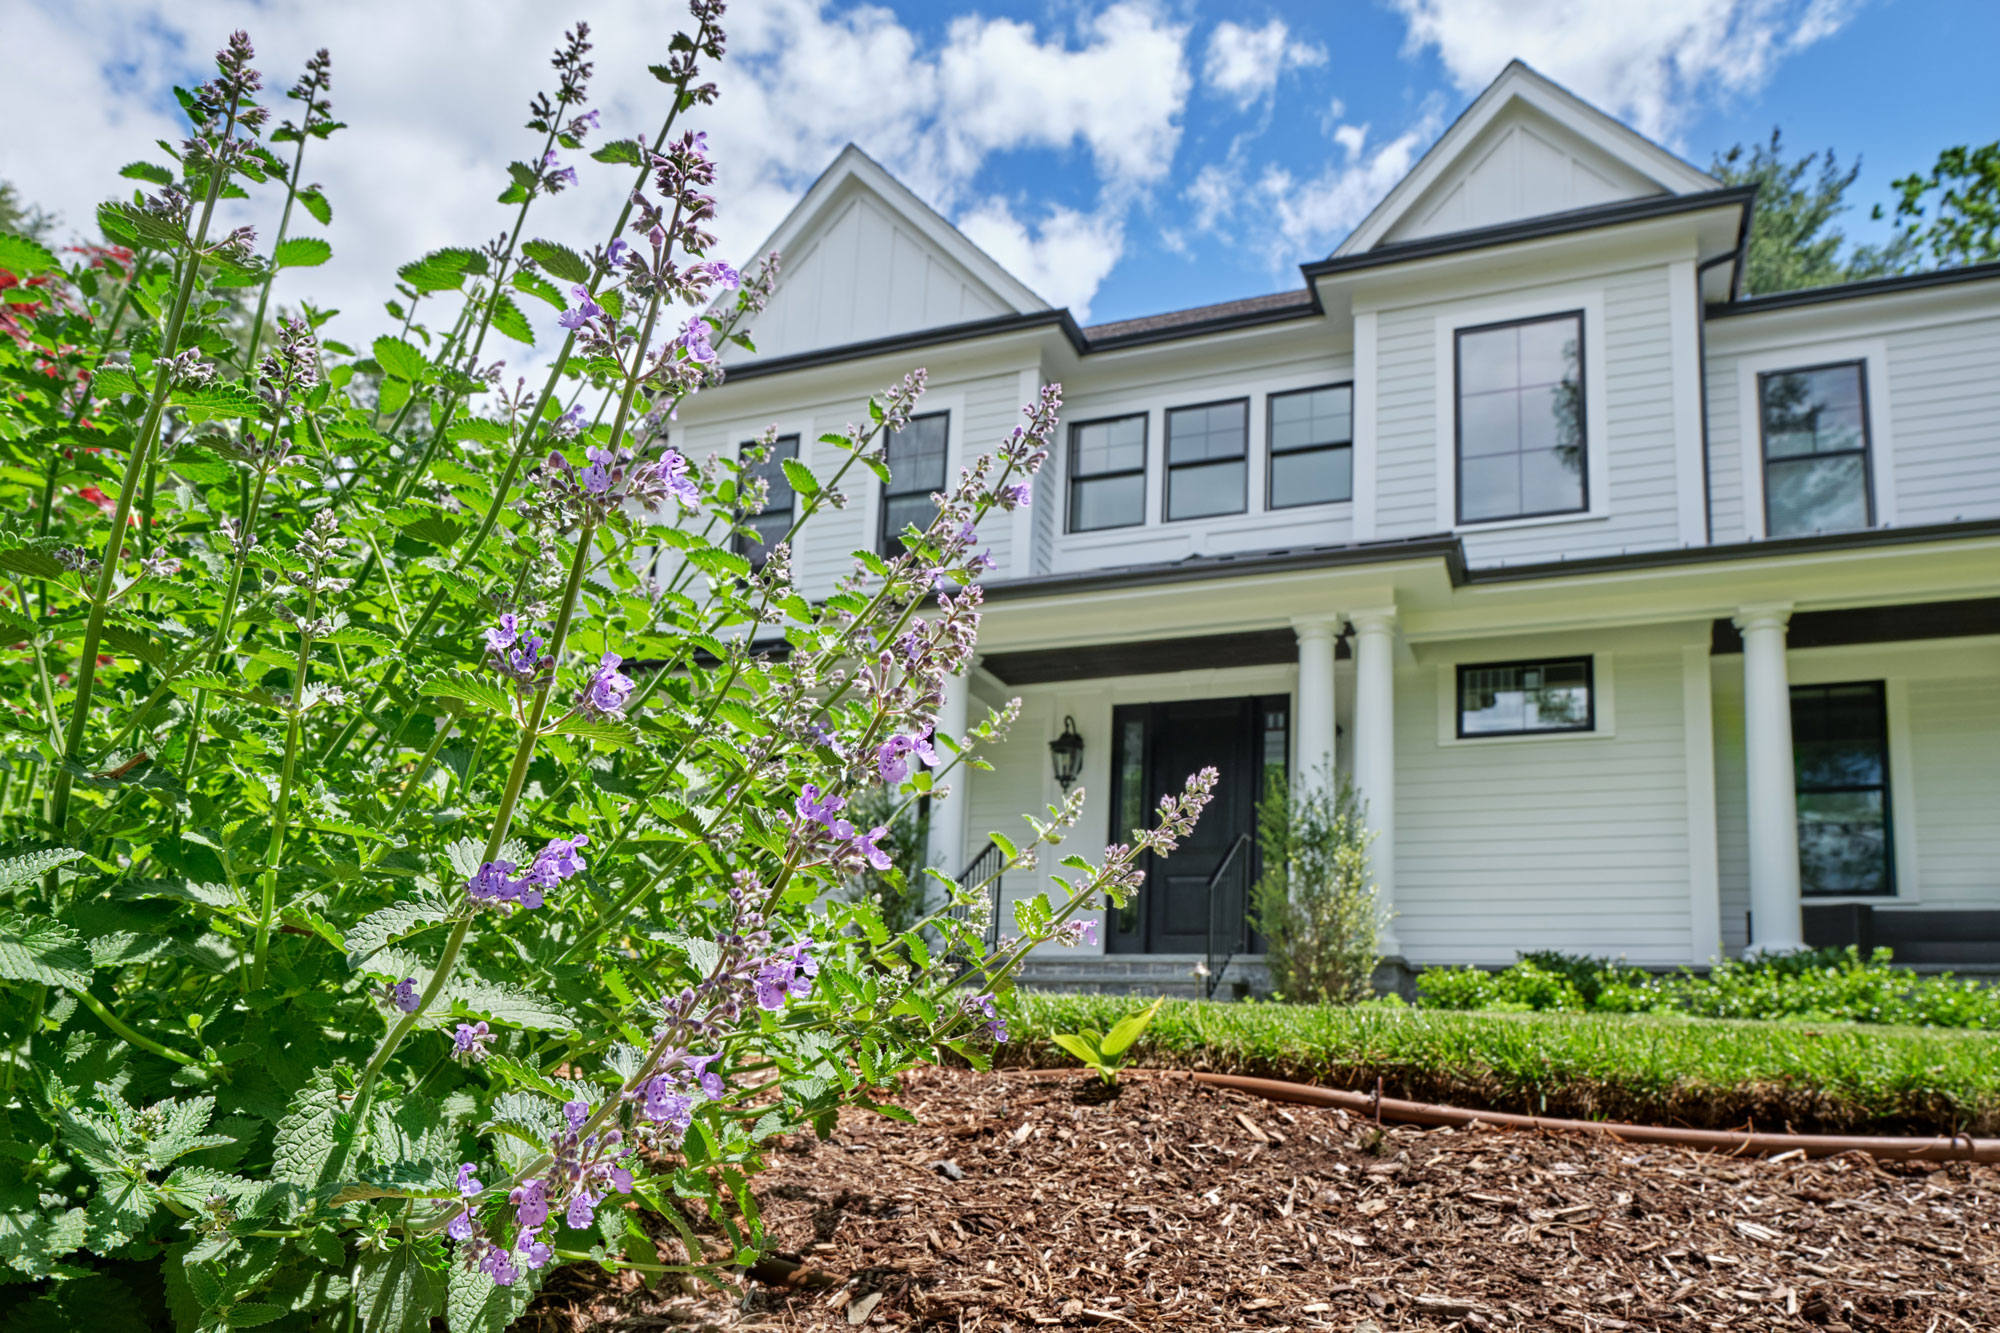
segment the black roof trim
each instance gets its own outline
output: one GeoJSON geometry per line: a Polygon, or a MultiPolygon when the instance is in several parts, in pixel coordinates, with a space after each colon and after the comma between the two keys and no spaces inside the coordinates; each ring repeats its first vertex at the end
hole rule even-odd
{"type": "Polygon", "coordinates": [[[1710,319],[1754,314],[1769,311],[2000,278],[2000,262],[1986,263],[1756,296],[1742,297],[1728,303],[1708,306],[1706,313],[1710,319]]]}
{"type": "Polygon", "coordinates": [[[1057,327],[1080,353],[1086,350],[1083,334],[1066,308],[1015,313],[767,359],[728,368],[725,382],[755,378],[950,343],[967,341],[1049,326],[1057,327]]]}
{"type": "Polygon", "coordinates": [[[1307,282],[1345,272],[1413,260],[1443,256],[1503,244],[1563,235],[1597,227],[1641,221],[1736,204],[1747,212],[1756,196],[1756,186],[1736,186],[1684,195],[1664,194],[1561,212],[1492,226],[1381,246],[1358,254],[1335,257],[1300,265],[1307,282]]]}
{"type": "Polygon", "coordinates": [[[1101,590],[1327,568],[1441,558],[1453,572],[1454,584],[1463,581],[1463,549],[1457,537],[1436,535],[1357,544],[1282,549],[1234,555],[1193,557],[1179,561],[1030,577],[982,585],[985,601],[1093,592],[1101,590]]]}
{"type": "Polygon", "coordinates": [[[1908,527],[1896,527],[1641,552],[1469,570],[1459,583],[1484,584],[1580,576],[1629,570],[1727,562],[1791,555],[1804,555],[1965,539],[2000,537],[2000,519],[1952,522],[1908,527]]]}
{"type": "Polygon", "coordinates": [[[1461,537],[1437,534],[1360,544],[1280,549],[983,583],[986,602],[1065,595],[1255,575],[1372,565],[1430,558],[1442,559],[1453,587],[1571,578],[1628,571],[1964,540],[2000,538],[2000,518],[1649,551],[1516,565],[1467,568],[1461,537]]]}

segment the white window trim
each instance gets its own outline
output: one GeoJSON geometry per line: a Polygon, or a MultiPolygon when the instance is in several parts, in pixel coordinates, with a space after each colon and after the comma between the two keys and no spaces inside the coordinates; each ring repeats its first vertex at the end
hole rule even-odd
{"type": "Polygon", "coordinates": [[[1782,349],[1744,354],[1736,362],[1744,498],[1743,519],[1749,540],[1764,540],[1767,536],[1764,481],[1764,445],[1759,398],[1760,377],[1767,373],[1852,361],[1864,362],[1870,478],[1876,528],[1893,526],[1897,518],[1889,403],[1888,346],[1885,338],[1870,338],[1795,344],[1782,349]]]}
{"type": "MultiPolygon", "coordinates": [[[[948,412],[945,471],[943,491],[949,494],[955,485],[962,460],[966,399],[962,392],[928,392],[919,402],[913,416],[929,416],[948,412]]],[[[883,484],[870,472],[860,468],[858,472],[864,492],[863,519],[863,547],[879,554],[881,513],[883,504],[883,484]]],[[[833,454],[834,446],[818,446],[833,454]]]]}
{"type": "Polygon", "coordinates": [[[1437,455],[1437,530],[1478,532],[1601,520],[1610,517],[1604,295],[1602,287],[1539,289],[1534,295],[1453,306],[1435,316],[1437,455]],[[1586,458],[1586,509],[1577,512],[1523,518],[1460,522],[1457,516],[1456,334],[1462,329],[1562,314],[1573,311],[1583,312],[1586,458]]]}
{"type": "Polygon", "coordinates": [[[1441,747],[1542,743],[1571,743],[1615,738],[1613,653],[1602,651],[1587,653],[1552,651],[1545,655],[1552,659],[1586,656],[1592,658],[1593,726],[1590,730],[1550,731],[1525,734],[1502,733],[1465,737],[1458,736],[1457,672],[1461,665],[1477,665],[1488,660],[1517,660],[1534,654],[1518,654],[1502,659],[1470,654],[1437,664],[1437,745],[1441,747]]]}

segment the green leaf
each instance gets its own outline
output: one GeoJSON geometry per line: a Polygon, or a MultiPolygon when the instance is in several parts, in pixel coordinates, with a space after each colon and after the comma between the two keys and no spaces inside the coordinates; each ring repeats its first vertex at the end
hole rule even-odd
{"type": "Polygon", "coordinates": [[[374,358],[386,374],[412,383],[422,381],[427,367],[427,361],[421,352],[406,341],[388,336],[376,338],[372,347],[374,358]]]}
{"type": "Polygon", "coordinates": [[[453,698],[462,699],[506,716],[511,715],[511,699],[508,693],[491,680],[465,671],[449,670],[430,675],[419,687],[420,694],[430,697],[453,698]]]}
{"type": "Polygon", "coordinates": [[[511,279],[512,285],[517,289],[535,296],[561,311],[567,309],[567,304],[559,288],[538,274],[524,269],[516,272],[511,279]]]}
{"type": "Polygon", "coordinates": [[[417,1248],[404,1243],[385,1253],[378,1250],[363,1256],[360,1266],[358,1301],[362,1327],[369,1333],[428,1333],[431,1318],[443,1310],[446,1278],[424,1267],[417,1248]]]}
{"type": "Polygon", "coordinates": [[[79,991],[88,987],[91,959],[71,927],[47,916],[28,918],[9,916],[0,918],[0,977],[16,981],[27,981],[79,991]]]}
{"type": "Polygon", "coordinates": [[[124,178],[141,180],[161,186],[173,186],[177,179],[170,170],[152,163],[136,161],[128,164],[120,170],[119,175],[124,178]]]}
{"type": "Polygon", "coordinates": [[[261,419],[268,405],[257,394],[237,383],[219,381],[203,385],[182,385],[171,390],[170,403],[193,421],[221,418],[238,418],[261,419]]]}
{"type": "Polygon", "coordinates": [[[332,217],[331,207],[323,192],[317,189],[308,188],[298,192],[297,199],[322,226],[330,225],[332,217]]]}
{"type": "Polygon", "coordinates": [[[84,853],[72,848],[50,848],[17,855],[0,861],[0,889],[39,878],[48,871],[82,857],[84,853]]]}
{"type": "Polygon", "coordinates": [[[134,248],[148,248],[172,251],[184,248],[187,238],[181,229],[164,218],[139,207],[107,201],[98,208],[99,227],[110,240],[134,248]]]}
{"type": "Polygon", "coordinates": [[[1000,849],[1010,863],[1018,859],[1019,854],[1015,844],[998,832],[990,832],[988,836],[991,842],[1000,849]]]}
{"type": "Polygon", "coordinates": [[[65,579],[68,573],[54,557],[53,552],[60,544],[60,539],[53,537],[34,539],[17,538],[10,534],[0,533],[0,569],[29,578],[59,581],[65,579]]]}
{"type": "Polygon", "coordinates": [[[0,269],[10,270],[19,278],[60,271],[60,265],[55,255],[39,242],[29,237],[11,233],[0,233],[0,269]]]}
{"type": "Polygon", "coordinates": [[[452,914],[452,906],[439,892],[427,891],[412,899],[395,903],[370,914],[344,932],[350,967],[359,967],[362,960],[397,940],[449,919],[452,914]]]}
{"type": "Polygon", "coordinates": [[[397,648],[396,642],[378,632],[357,626],[345,626],[322,639],[321,642],[343,645],[355,645],[368,647],[378,652],[387,653],[393,652],[397,648]]]}
{"type": "Polygon", "coordinates": [[[510,1287],[499,1287],[485,1274],[463,1264],[453,1263],[447,1279],[446,1319],[450,1333],[502,1333],[519,1318],[533,1298],[540,1274],[524,1271],[510,1287]]]}
{"type": "Polygon", "coordinates": [[[307,1191],[317,1190],[322,1184],[337,1147],[337,1134],[341,1117],[340,1102],[331,1071],[321,1070],[292,1100],[287,1112],[278,1124],[273,1150],[272,1177],[307,1191]]]}
{"type": "Polygon", "coordinates": [[[495,330],[516,341],[530,345],[534,342],[533,330],[524,314],[510,296],[503,292],[498,294],[494,299],[491,324],[495,330]]]}
{"type": "Polygon", "coordinates": [[[282,1307],[263,1302],[242,1302],[231,1306],[226,1315],[226,1326],[230,1328],[242,1328],[255,1327],[274,1322],[289,1312],[282,1307]]]}
{"type": "Polygon", "coordinates": [[[104,1253],[122,1246],[144,1226],[159,1206],[158,1191],[151,1181],[141,1176],[101,1182],[99,1191],[87,1205],[86,1213],[91,1249],[104,1253]]]}
{"type": "Polygon", "coordinates": [[[1051,1038],[1060,1048],[1069,1053],[1087,1066],[1094,1068],[1100,1067],[1102,1062],[1098,1051],[1079,1034],[1052,1034],[1051,1038]]]}
{"type": "Polygon", "coordinates": [[[272,259],[275,268],[314,267],[323,264],[333,256],[330,243],[318,237],[294,237],[282,241],[275,247],[272,259]]]}
{"type": "Polygon", "coordinates": [[[430,253],[398,269],[398,276],[420,293],[460,289],[466,275],[482,275],[488,271],[487,261],[481,253],[470,248],[452,247],[430,253]]]}
{"type": "Polygon", "coordinates": [[[585,260],[569,247],[542,239],[532,239],[521,244],[521,252],[539,265],[555,278],[574,283],[588,283],[591,270],[585,260]]]}
{"type": "Polygon", "coordinates": [[[506,443],[512,437],[509,428],[505,422],[476,418],[464,418],[453,422],[446,432],[449,439],[456,440],[471,439],[489,443],[506,443]]]}
{"type": "Polygon", "coordinates": [[[781,461],[786,480],[799,495],[810,497],[819,493],[820,487],[818,479],[805,464],[794,458],[787,458],[781,461]]]}
{"type": "Polygon", "coordinates": [[[1140,1013],[1129,1016],[1113,1026],[1103,1042],[1101,1049],[1106,1056],[1115,1057],[1123,1054],[1145,1031],[1166,1001],[1166,997],[1161,996],[1150,1006],[1140,1013]]]}
{"type": "Polygon", "coordinates": [[[0,1211],[0,1260],[18,1272],[35,1278],[50,1273],[60,1260],[85,1244],[88,1227],[85,1208],[78,1207],[62,1212],[0,1211]]]}
{"type": "Polygon", "coordinates": [[[632,725],[619,719],[587,716],[580,713],[566,718],[555,726],[552,734],[582,738],[622,746],[637,745],[638,733],[632,725]]]}
{"type": "Polygon", "coordinates": [[[590,155],[593,160],[606,163],[631,165],[636,166],[641,164],[640,147],[638,141],[630,139],[620,139],[606,143],[590,155]]]}

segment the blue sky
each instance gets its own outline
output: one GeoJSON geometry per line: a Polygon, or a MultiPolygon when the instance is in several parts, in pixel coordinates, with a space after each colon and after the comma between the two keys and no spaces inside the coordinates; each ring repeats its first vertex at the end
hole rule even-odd
{"type": "MultiPolygon", "coordinates": [[[[1926,167],[1941,146],[2000,138],[1989,56],[2000,47],[2000,4],[1989,0],[1251,0],[892,0],[734,0],[720,104],[700,114],[720,155],[721,237],[731,255],[748,255],[846,141],[857,141],[1048,299],[1099,322],[1297,286],[1297,262],[1324,255],[1513,55],[1696,161],[1782,126],[1793,149],[1832,147],[1865,160],[1847,230],[1876,237],[1865,211],[1896,175],[1926,167]]],[[[671,7],[656,0],[597,0],[561,8],[539,0],[342,0],[16,0],[0,9],[0,47],[36,52],[38,106],[51,134],[0,136],[0,174],[76,225],[120,185],[115,168],[178,133],[170,86],[202,77],[207,56],[234,26],[250,29],[273,86],[285,87],[315,47],[333,50],[335,109],[352,127],[315,150],[305,175],[324,183],[334,205],[332,264],[287,282],[346,311],[340,336],[367,341],[395,266],[430,248],[490,238],[508,219],[494,200],[506,159],[527,152],[522,111],[566,22],[586,16],[599,43],[592,92],[609,132],[627,134],[653,122],[660,90],[643,65],[663,58],[671,7]]],[[[583,162],[584,187],[539,205],[532,231],[576,242],[595,241],[623,186],[607,169],[583,162]]],[[[230,220],[272,225],[269,199],[237,206],[230,220]]]]}

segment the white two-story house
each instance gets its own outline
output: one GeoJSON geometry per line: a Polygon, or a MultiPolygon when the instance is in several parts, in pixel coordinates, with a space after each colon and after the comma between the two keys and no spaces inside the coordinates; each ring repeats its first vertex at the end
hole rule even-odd
{"type": "MultiPolygon", "coordinates": [[[[954,871],[1062,795],[1049,742],[1079,737],[1087,842],[1117,842],[1195,767],[1216,763],[1223,782],[1197,836],[1153,874],[1134,908],[1103,921],[1097,977],[1185,973],[1196,957],[1257,952],[1242,916],[1255,804],[1267,771],[1351,774],[1376,834],[1372,869],[1394,914],[1384,952],[1411,965],[1509,962],[1519,950],[1561,949],[1666,966],[1810,943],[1891,944],[1907,962],[2000,960],[2000,264],[1769,296],[1743,292],[1751,192],[1712,178],[1517,63],[1499,76],[1332,256],[1303,265],[1300,286],[1274,295],[1084,328],[1042,301],[858,150],[844,151],[771,238],[786,275],[724,386],[683,409],[683,447],[730,452],[775,424],[785,449],[822,474],[838,460],[814,441],[913,365],[929,368],[921,414],[888,446],[895,479],[809,527],[794,560],[806,592],[825,592],[861,546],[882,546],[1049,381],[1064,385],[1064,425],[1028,508],[991,517],[980,534],[994,556],[977,666],[949,699],[944,725],[1018,694],[1025,708],[1010,740],[933,811],[932,863],[954,871]]],[[[1007,900],[1047,887],[1036,874],[1006,877],[1007,900]]]]}

